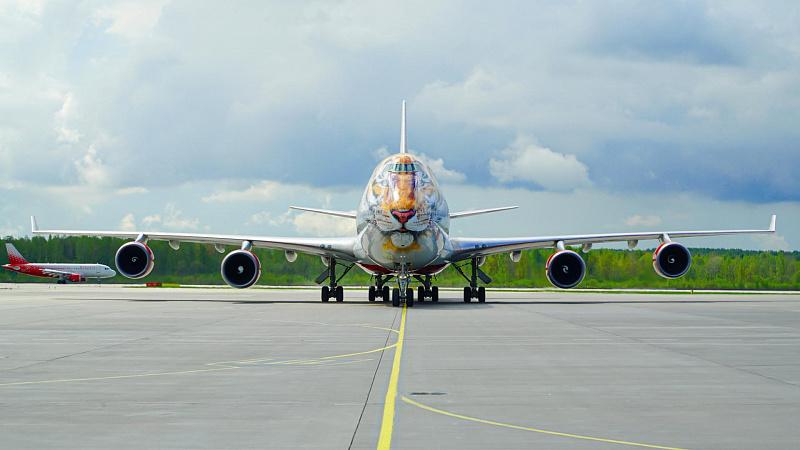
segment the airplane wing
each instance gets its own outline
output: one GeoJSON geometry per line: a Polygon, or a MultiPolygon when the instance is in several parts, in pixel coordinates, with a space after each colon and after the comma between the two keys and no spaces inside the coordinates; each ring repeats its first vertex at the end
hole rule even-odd
{"type": "Polygon", "coordinates": [[[293,206],[289,206],[289,208],[295,210],[311,212],[321,214],[334,216],[353,219],[356,219],[356,213],[354,212],[339,211],[313,208],[293,206]]]}
{"type": "Polygon", "coordinates": [[[693,237],[745,234],[761,234],[774,233],[776,228],[776,215],[772,214],[769,229],[714,230],[704,231],[669,231],[617,233],[575,235],[510,238],[452,238],[453,250],[451,261],[453,262],[480,256],[538,248],[555,248],[560,241],[565,245],[575,245],[627,241],[634,243],[643,240],[653,240],[665,238],[673,239],[693,237]]]}
{"type": "Polygon", "coordinates": [[[501,207],[485,209],[477,210],[461,211],[449,214],[450,219],[452,219],[471,216],[490,213],[509,210],[518,208],[518,206],[507,206],[505,207],[501,207]]]}
{"type": "Polygon", "coordinates": [[[150,231],[101,231],[79,230],[47,230],[39,229],[35,217],[31,216],[31,222],[32,234],[37,235],[112,237],[127,239],[137,239],[142,236],[149,240],[211,244],[222,246],[241,246],[244,241],[251,242],[253,247],[271,249],[290,250],[308,254],[333,257],[353,263],[356,259],[353,250],[356,237],[328,238],[274,237],[247,235],[233,235],[190,233],[181,233],[150,231]]]}
{"type": "Polygon", "coordinates": [[[72,272],[61,271],[50,269],[42,269],[42,273],[49,276],[56,278],[65,279],[75,276],[79,276],[78,274],[70,273],[72,272]]]}

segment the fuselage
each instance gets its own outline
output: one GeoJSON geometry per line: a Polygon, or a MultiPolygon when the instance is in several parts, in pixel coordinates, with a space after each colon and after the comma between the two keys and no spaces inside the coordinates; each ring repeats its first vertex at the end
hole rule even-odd
{"type": "Polygon", "coordinates": [[[101,279],[114,277],[117,273],[106,265],[100,264],[71,264],[49,263],[35,263],[13,264],[4,264],[2,268],[15,272],[32,276],[52,278],[59,278],[74,282],[84,281],[89,278],[101,279]]]}
{"type": "Polygon", "coordinates": [[[405,269],[408,273],[428,275],[440,272],[448,265],[447,258],[451,249],[449,242],[449,211],[447,203],[432,172],[420,159],[408,153],[401,153],[386,157],[375,169],[364,192],[357,211],[357,229],[358,237],[355,252],[363,269],[374,274],[397,273],[405,269]]]}

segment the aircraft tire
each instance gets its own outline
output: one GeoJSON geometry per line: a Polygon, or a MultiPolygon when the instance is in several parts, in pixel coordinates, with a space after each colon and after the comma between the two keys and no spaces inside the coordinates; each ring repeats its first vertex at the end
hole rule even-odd
{"type": "Polygon", "coordinates": [[[384,302],[388,302],[390,299],[390,289],[388,286],[384,286],[382,290],[382,299],[384,302]]]}
{"type": "Polygon", "coordinates": [[[344,291],[342,286],[337,286],[335,290],[335,295],[337,303],[338,302],[343,302],[344,300],[344,291]]]}
{"type": "Polygon", "coordinates": [[[322,302],[328,302],[328,301],[330,297],[330,291],[328,286],[323,286],[321,289],[321,298],[322,302]]]}
{"type": "Polygon", "coordinates": [[[438,302],[439,298],[439,293],[438,286],[433,286],[431,290],[431,298],[432,302],[438,302]]]}
{"type": "Polygon", "coordinates": [[[485,303],[486,297],[485,292],[485,288],[482,286],[478,288],[478,302],[483,303],[485,303]]]}
{"type": "Polygon", "coordinates": [[[426,291],[424,287],[423,286],[419,286],[418,289],[418,294],[417,298],[419,302],[423,302],[426,295],[426,291]]]}
{"type": "Polygon", "coordinates": [[[399,307],[400,305],[400,292],[398,288],[393,288],[391,297],[392,301],[392,306],[395,307],[399,307]]]}
{"type": "Polygon", "coordinates": [[[465,287],[463,293],[463,301],[467,303],[469,303],[471,301],[472,293],[471,287],[465,287]]]}
{"type": "Polygon", "coordinates": [[[406,303],[407,307],[413,307],[414,305],[414,292],[413,288],[407,288],[406,293],[406,303]]]}
{"type": "Polygon", "coordinates": [[[368,290],[368,298],[370,302],[374,302],[376,298],[376,290],[375,286],[370,286],[368,290]]]}

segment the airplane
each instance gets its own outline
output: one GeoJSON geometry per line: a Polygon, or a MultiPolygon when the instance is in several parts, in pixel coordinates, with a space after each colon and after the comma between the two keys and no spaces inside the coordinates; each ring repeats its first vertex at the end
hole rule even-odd
{"type": "Polygon", "coordinates": [[[56,278],[58,284],[84,282],[88,279],[101,279],[114,277],[117,273],[106,265],[100,264],[78,264],[44,263],[31,263],[26,260],[13,244],[6,242],[6,247],[9,259],[9,263],[2,266],[3,268],[13,272],[24,274],[37,277],[56,278]]]}
{"type": "Polygon", "coordinates": [[[31,217],[32,232],[36,235],[115,237],[134,240],[122,245],[115,254],[116,267],[122,275],[134,279],[144,278],[152,271],[155,259],[148,240],[168,241],[171,248],[178,250],[182,242],[212,244],[219,253],[225,253],[225,246],[240,246],[223,257],[220,270],[223,280],[233,288],[248,288],[258,282],[262,269],[261,263],[252,250],[258,248],[283,250],[288,263],[295,261],[298,253],[320,256],[325,269],[315,281],[321,285],[321,301],[326,302],[333,298],[340,303],[344,298],[344,288],[338,283],[355,265],[371,275],[375,283],[369,287],[368,297],[370,301],[391,299],[393,306],[414,306],[414,292],[411,286],[412,280],[418,281],[418,300],[438,301],[438,287],[433,284],[433,277],[451,265],[469,284],[463,289],[463,301],[486,302],[485,288],[478,283],[490,284],[492,278],[480,269],[487,256],[505,253],[515,262],[519,262],[523,249],[550,248],[554,250],[545,266],[546,277],[555,287],[567,289],[577,286],[586,274],[586,266],[580,255],[567,246],[580,246],[585,253],[596,243],[627,242],[630,249],[643,240],[660,241],[652,256],[654,270],[663,277],[671,279],[685,275],[691,266],[691,254],[685,246],[672,240],[692,237],[763,233],[775,233],[776,216],[772,215],[769,229],[698,231],[659,231],[540,236],[511,238],[468,238],[451,236],[449,232],[450,221],[481,214],[492,213],[517,208],[512,206],[467,211],[451,212],[434,174],[422,159],[408,152],[406,141],[406,104],[402,102],[399,152],[383,159],[373,171],[356,211],[351,212],[292,206],[296,210],[346,218],[354,222],[355,236],[323,238],[136,231],[43,230],[38,228],[35,217],[31,217]],[[388,283],[393,279],[398,283],[390,290],[388,283]]]}

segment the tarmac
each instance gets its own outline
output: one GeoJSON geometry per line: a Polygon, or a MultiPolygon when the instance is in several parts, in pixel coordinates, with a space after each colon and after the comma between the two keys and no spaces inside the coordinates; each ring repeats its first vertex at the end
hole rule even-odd
{"type": "Polygon", "coordinates": [[[460,291],[442,291],[439,303],[418,303],[407,309],[366,301],[366,290],[347,290],[345,303],[321,303],[317,290],[179,289],[84,285],[0,284],[0,444],[4,448],[100,448],[517,449],[800,449],[800,294],[673,294],[487,291],[487,303],[463,303],[460,291]]]}

